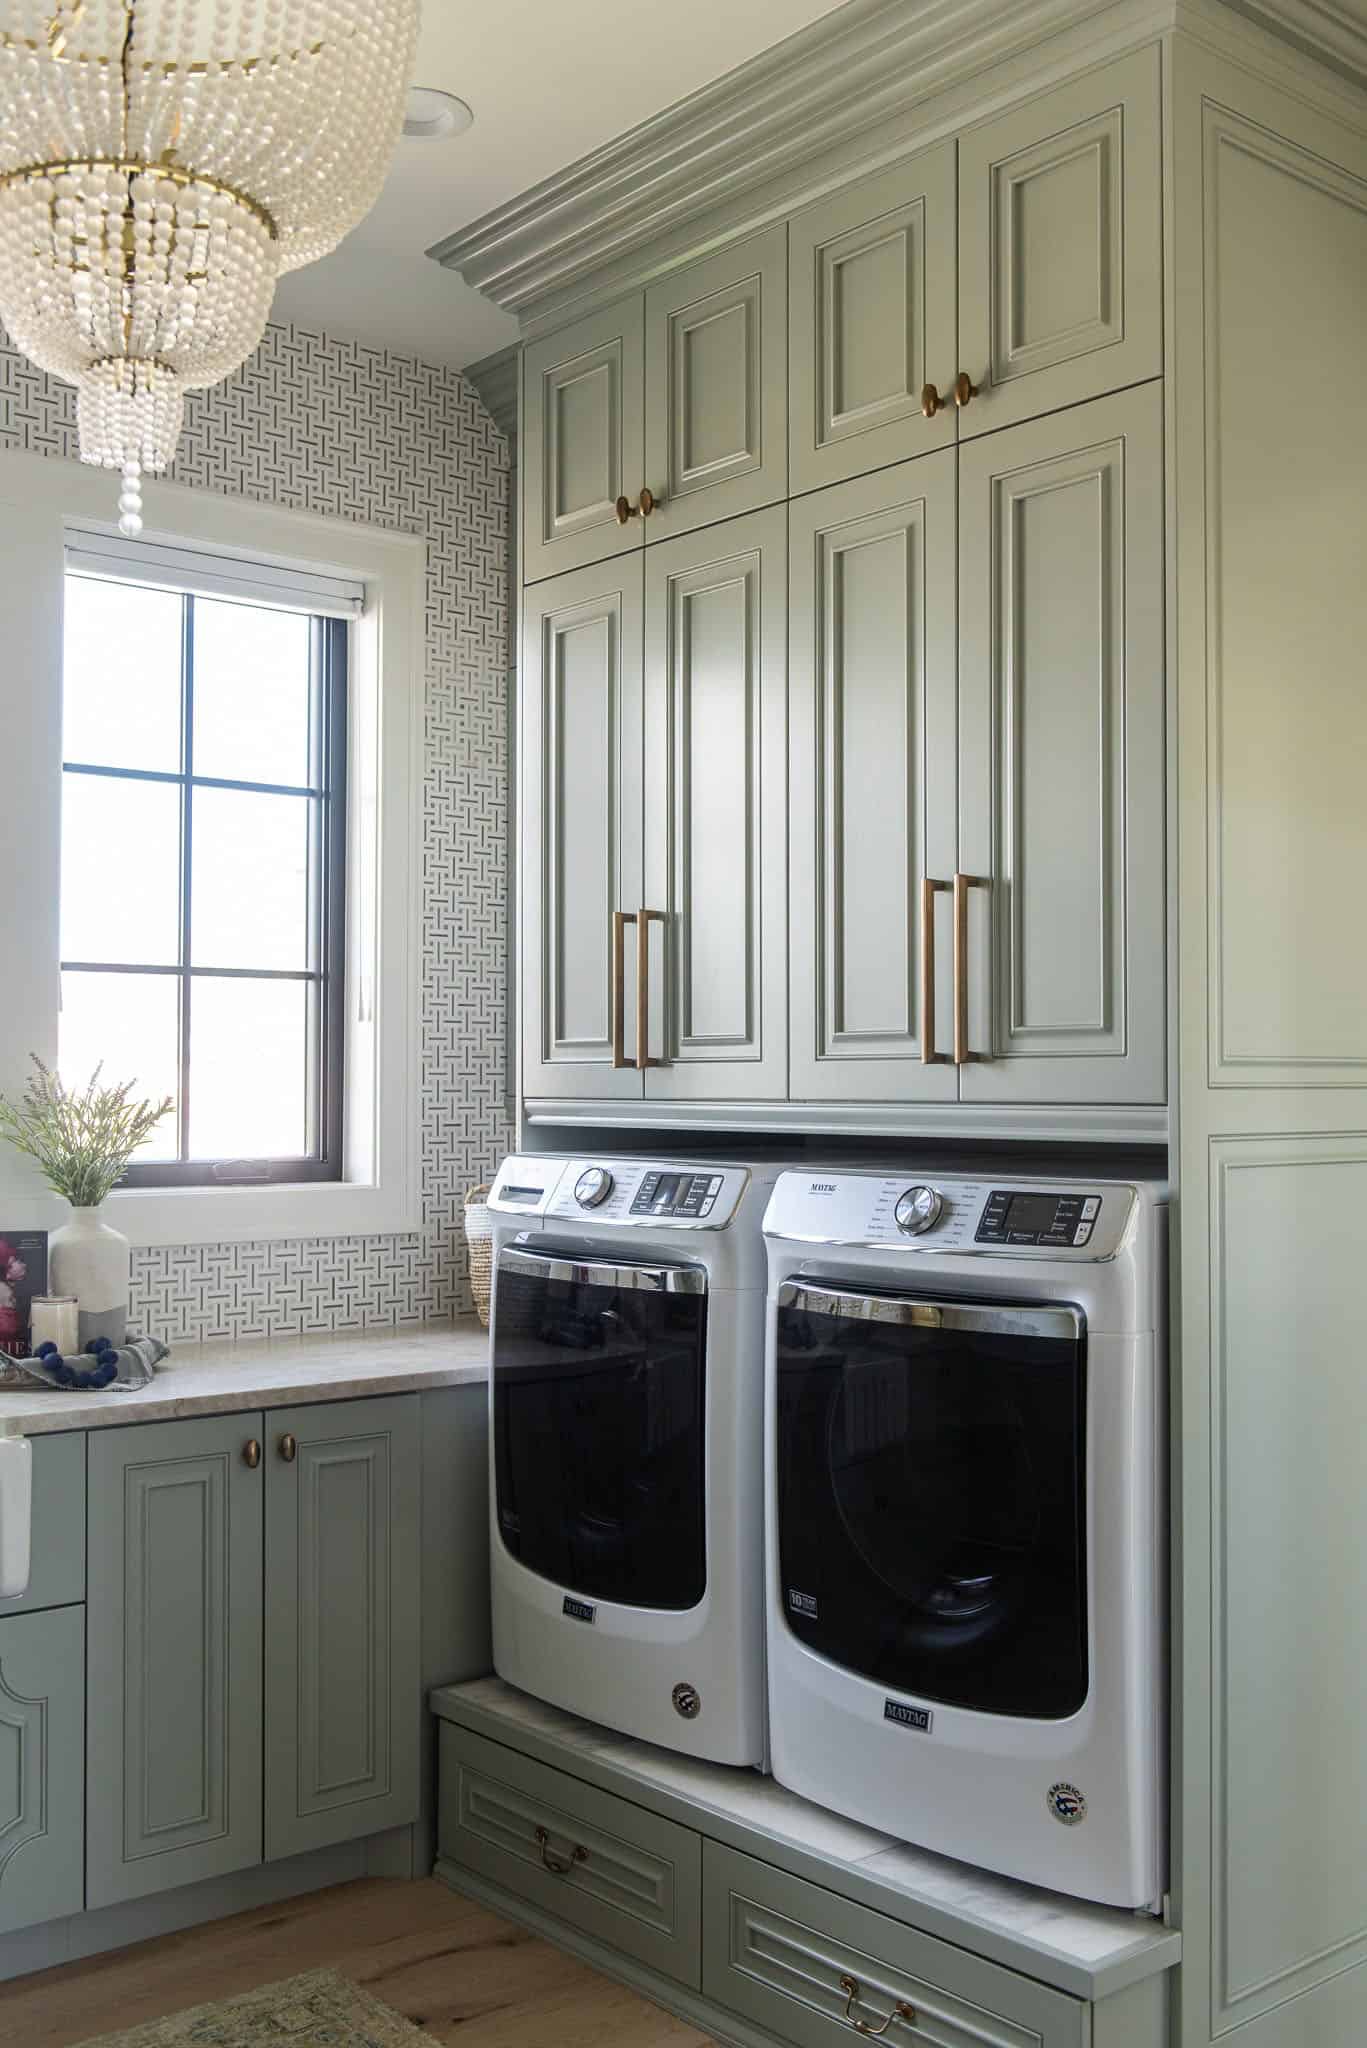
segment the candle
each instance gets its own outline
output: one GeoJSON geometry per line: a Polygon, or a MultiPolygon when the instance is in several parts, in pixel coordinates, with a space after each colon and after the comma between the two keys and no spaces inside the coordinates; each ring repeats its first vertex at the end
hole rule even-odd
{"type": "Polygon", "coordinates": [[[52,1342],[63,1357],[74,1355],[79,1351],[79,1318],[77,1297],[73,1296],[35,1296],[30,1305],[30,1348],[35,1354],[43,1343],[52,1342]]]}

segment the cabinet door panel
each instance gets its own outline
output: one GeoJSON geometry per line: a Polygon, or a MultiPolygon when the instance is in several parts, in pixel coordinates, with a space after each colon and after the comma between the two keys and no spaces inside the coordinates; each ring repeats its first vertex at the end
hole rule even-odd
{"type": "Polygon", "coordinates": [[[978,443],[961,454],[960,718],[961,722],[960,869],[991,886],[971,893],[969,1035],[976,1061],[962,1069],[961,1096],[974,1101],[1160,1102],[1165,1086],[1165,962],[1161,392],[1152,385],[978,443]]]}
{"type": "Polygon", "coordinates": [[[93,1908],[253,1865],[261,1860],[261,1693],[262,1473],[243,1462],[243,1445],[262,1436],[262,1416],[252,1414],[95,1431],[89,1441],[88,1615],[88,1783],[87,1904],[93,1908]]]}
{"type": "Polygon", "coordinates": [[[783,499],[788,490],[787,425],[785,397],[786,229],[779,227],[662,280],[646,294],[646,482],[660,501],[644,525],[648,544],[783,499]]]}
{"type": "Polygon", "coordinates": [[[81,1911],[84,1900],[84,1775],[82,1749],[85,1703],[83,1607],[73,1606],[0,1620],[0,1933],[81,1911]]]}
{"type": "Polygon", "coordinates": [[[646,891],[648,906],[665,914],[646,935],[652,984],[651,1051],[665,1062],[646,1073],[648,1097],[781,1099],[787,1090],[785,708],[786,518],[779,507],[647,554],[646,649],[646,891]]]}
{"type": "Polygon", "coordinates": [[[795,217],[791,223],[789,343],[792,490],[799,493],[950,445],[956,434],[954,406],[925,418],[920,395],[926,382],[945,392],[956,376],[956,245],[954,144],[947,142],[891,170],[861,181],[795,217]]]}
{"type": "Polygon", "coordinates": [[[947,451],[797,501],[791,508],[791,605],[792,1001],[791,1094],[797,1099],[952,1101],[958,1092],[955,1070],[945,1056],[950,1042],[948,898],[936,897],[937,1019],[932,1041],[942,1049],[938,1063],[925,1064],[920,965],[923,878],[949,883],[955,869],[955,454],[947,451]]]}
{"type": "Polygon", "coordinates": [[[961,433],[973,436],[1156,376],[1162,371],[1160,111],[1158,50],[1143,50],[1060,87],[971,131],[960,140],[960,336],[963,364],[981,391],[962,416],[961,433]]]}
{"type": "Polygon", "coordinates": [[[419,1399],[410,1395],[279,1410],[267,1416],[266,1546],[270,1564],[266,1596],[266,1860],[406,1824],[416,1818],[421,1700],[418,1594],[420,1564],[419,1399]],[[286,1460],[280,1442],[292,1435],[296,1454],[286,1460]]]}
{"type": "Polygon", "coordinates": [[[635,499],[644,481],[642,300],[638,294],[527,347],[523,360],[523,578],[528,582],[642,547],[642,520],[618,525],[615,508],[619,494],[635,499]]]}
{"type": "MultiPolygon", "coordinates": [[[[634,1067],[613,1068],[613,912],[635,912],[641,903],[642,573],[638,559],[575,573],[528,593],[523,636],[522,721],[523,1087],[529,1096],[640,1097],[643,1077],[634,1067]]],[[[627,988],[635,987],[636,934],[628,930],[625,951],[627,988]]],[[[625,1051],[635,1058],[635,1003],[625,1003],[625,1051]]]]}

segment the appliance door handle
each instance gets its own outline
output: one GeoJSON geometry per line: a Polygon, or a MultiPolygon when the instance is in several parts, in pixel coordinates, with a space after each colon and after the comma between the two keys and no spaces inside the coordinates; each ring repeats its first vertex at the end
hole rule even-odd
{"type": "Polygon", "coordinates": [[[970,1051],[968,1041],[968,944],[967,923],[969,890],[976,887],[991,891],[991,878],[973,876],[960,872],[955,875],[953,884],[954,914],[954,1065],[959,1066],[980,1061],[988,1056],[970,1051]]]}
{"type": "Polygon", "coordinates": [[[957,1302],[863,1293],[815,1281],[788,1281],[781,1284],[776,1297],[778,1307],[896,1326],[1078,1341],[1086,1325],[1080,1310],[1064,1307],[1026,1307],[988,1302],[957,1302]]]}
{"type": "Polygon", "coordinates": [[[625,1049],[625,936],[627,924],[637,924],[636,913],[616,909],[612,914],[612,1065],[614,1069],[624,1069],[633,1063],[627,1059],[625,1049]]]}
{"type": "Polygon", "coordinates": [[[926,876],[922,882],[921,955],[922,1064],[950,1063],[950,1055],[937,1053],[935,1046],[935,1012],[936,990],[935,962],[936,944],[935,921],[935,898],[937,893],[950,890],[951,884],[926,876]]]}
{"type": "Polygon", "coordinates": [[[686,1265],[636,1264],[615,1260],[583,1259],[569,1252],[533,1252],[517,1246],[503,1246],[498,1255],[498,1271],[509,1269],[522,1274],[556,1282],[605,1286],[616,1290],[685,1295],[704,1295],[707,1291],[707,1275],[701,1267],[686,1265]]]}
{"type": "Polygon", "coordinates": [[[636,915],[638,926],[637,993],[637,1038],[636,1067],[642,1071],[667,1064],[665,1060],[652,1058],[649,1053],[649,926],[652,921],[658,921],[664,931],[667,925],[666,913],[641,907],[636,915]]]}

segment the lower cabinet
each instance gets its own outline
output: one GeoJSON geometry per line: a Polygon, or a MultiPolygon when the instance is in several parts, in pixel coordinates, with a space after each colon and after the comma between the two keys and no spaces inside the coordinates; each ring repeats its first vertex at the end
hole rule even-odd
{"type": "Polygon", "coordinates": [[[0,1619],[0,1934],[82,1910],[84,1776],[82,1746],[84,1683],[84,1610],[76,1605],[0,1619]]]}
{"type": "Polygon", "coordinates": [[[88,1784],[86,1904],[93,1909],[411,1821],[416,1816],[420,1702],[416,1577],[420,1499],[417,1395],[100,1430],[89,1437],[87,1748],[88,1784]]]}

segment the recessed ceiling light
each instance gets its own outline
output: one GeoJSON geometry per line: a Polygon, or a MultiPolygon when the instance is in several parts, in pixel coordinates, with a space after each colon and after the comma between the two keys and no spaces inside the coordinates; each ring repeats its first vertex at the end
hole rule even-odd
{"type": "Polygon", "coordinates": [[[473,124],[473,112],[466,102],[454,95],[434,88],[413,87],[408,94],[403,129],[403,136],[414,139],[437,139],[462,133],[473,124]]]}

